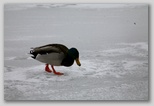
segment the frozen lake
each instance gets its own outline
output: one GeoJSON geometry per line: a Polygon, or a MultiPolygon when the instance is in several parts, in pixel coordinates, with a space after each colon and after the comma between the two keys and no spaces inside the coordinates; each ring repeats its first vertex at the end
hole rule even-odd
{"type": "Polygon", "coordinates": [[[4,9],[4,99],[7,100],[149,100],[148,89],[148,81],[149,77],[148,72],[148,5],[140,4],[64,4],[5,4],[4,9]],[[29,54],[30,48],[52,43],[60,43],[66,45],[68,48],[75,47],[80,51],[80,57],[81,67],[79,67],[75,64],[70,67],[55,67],[56,70],[60,72],[64,72],[64,76],[57,76],[52,73],[48,73],[44,71],[45,65],[31,58],[29,54]]]}

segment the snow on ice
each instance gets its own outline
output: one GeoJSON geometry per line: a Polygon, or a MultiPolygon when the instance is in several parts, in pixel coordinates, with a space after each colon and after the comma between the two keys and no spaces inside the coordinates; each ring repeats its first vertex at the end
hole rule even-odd
{"type": "Polygon", "coordinates": [[[149,97],[148,92],[148,78],[149,80],[148,71],[148,6],[143,4],[67,4],[5,4],[4,9],[4,30],[5,34],[4,39],[4,92],[4,99],[7,100],[148,100],[149,97]],[[74,62],[74,65],[70,67],[55,67],[56,70],[65,74],[60,76],[45,72],[44,69],[45,65],[31,58],[29,54],[30,48],[47,44],[49,43],[61,43],[67,46],[68,48],[75,47],[80,51],[80,57],[81,67],[78,67],[74,62]],[[135,21],[136,25],[133,25],[135,21]]]}

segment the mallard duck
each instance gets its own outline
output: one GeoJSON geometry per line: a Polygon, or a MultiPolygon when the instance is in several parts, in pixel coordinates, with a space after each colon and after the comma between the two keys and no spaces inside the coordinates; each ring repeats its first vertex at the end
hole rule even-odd
{"type": "Polygon", "coordinates": [[[79,53],[77,49],[75,48],[71,48],[69,49],[65,46],[61,44],[47,44],[49,45],[39,46],[41,47],[30,48],[33,50],[30,50],[30,54],[32,54],[32,58],[44,63],[46,63],[45,70],[46,71],[50,73],[53,71],[54,74],[58,75],[62,75],[64,74],[60,72],[56,72],[54,68],[54,66],[64,66],[68,67],[73,65],[74,61],[75,60],[78,66],[81,66],[79,59],[79,53]],[[52,70],[50,70],[49,65],[51,65],[52,70]]]}

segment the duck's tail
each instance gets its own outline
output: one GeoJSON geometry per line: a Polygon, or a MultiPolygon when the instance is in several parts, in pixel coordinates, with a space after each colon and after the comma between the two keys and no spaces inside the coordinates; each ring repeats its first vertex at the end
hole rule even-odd
{"type": "Polygon", "coordinates": [[[34,50],[30,50],[30,54],[33,56],[31,56],[34,60],[36,58],[37,54],[34,50]]]}

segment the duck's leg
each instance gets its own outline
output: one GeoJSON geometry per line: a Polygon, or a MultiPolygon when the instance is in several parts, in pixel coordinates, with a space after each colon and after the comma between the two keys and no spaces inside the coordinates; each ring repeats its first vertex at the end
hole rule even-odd
{"type": "Polygon", "coordinates": [[[63,73],[57,72],[55,70],[52,64],[51,66],[54,74],[59,75],[63,75],[63,73]]]}
{"type": "Polygon", "coordinates": [[[52,71],[50,69],[48,64],[46,64],[45,71],[51,73],[52,71]]]}

